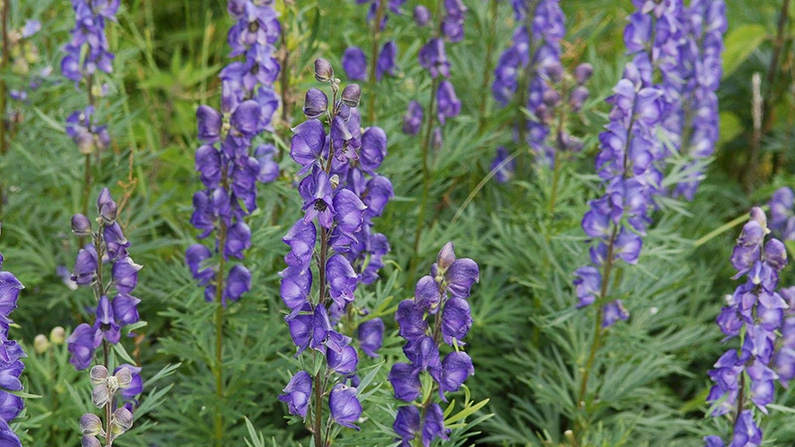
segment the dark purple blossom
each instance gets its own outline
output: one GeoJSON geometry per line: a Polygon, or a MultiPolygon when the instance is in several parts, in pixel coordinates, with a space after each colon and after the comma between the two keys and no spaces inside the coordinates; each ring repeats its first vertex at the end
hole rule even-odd
{"type": "Polygon", "coordinates": [[[420,131],[423,120],[423,109],[419,102],[413,100],[409,102],[406,114],[403,117],[403,124],[402,131],[407,134],[411,135],[415,135],[420,131]]]}
{"type": "Polygon", "coordinates": [[[383,320],[379,318],[373,318],[373,319],[363,322],[357,327],[357,335],[360,342],[360,347],[364,353],[371,357],[377,357],[378,355],[377,351],[382,347],[383,335],[385,327],[383,320]]]}
{"type": "Polygon", "coordinates": [[[380,50],[376,64],[376,78],[379,82],[385,73],[391,76],[396,76],[396,64],[395,60],[397,55],[397,44],[393,41],[387,41],[380,50]]]}
{"type": "Polygon", "coordinates": [[[363,51],[359,47],[353,46],[347,48],[343,54],[342,59],[342,64],[347,76],[349,80],[355,80],[364,81],[367,77],[367,60],[363,51]]]}
{"type": "Polygon", "coordinates": [[[287,403],[290,414],[298,415],[302,417],[306,416],[312,390],[312,377],[305,371],[298,371],[292,378],[288,384],[284,389],[282,394],[278,397],[280,401],[287,403]]]}
{"type": "Polygon", "coordinates": [[[352,428],[359,430],[359,427],[353,424],[361,417],[362,412],[362,408],[356,394],[356,389],[342,384],[337,384],[332,390],[329,397],[329,405],[331,412],[331,417],[333,421],[345,427],[352,428]]]}

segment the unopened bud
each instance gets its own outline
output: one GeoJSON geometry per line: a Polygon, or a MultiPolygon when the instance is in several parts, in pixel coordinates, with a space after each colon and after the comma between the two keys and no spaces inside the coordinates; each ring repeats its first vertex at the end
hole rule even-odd
{"type": "Polygon", "coordinates": [[[118,387],[123,389],[129,387],[132,381],[132,375],[130,370],[126,367],[122,367],[116,372],[114,376],[118,384],[118,387]]]}
{"type": "Polygon", "coordinates": [[[360,99],[361,94],[361,90],[358,84],[348,84],[343,90],[341,98],[342,102],[350,107],[358,107],[360,99]]]}
{"type": "Polygon", "coordinates": [[[108,385],[103,383],[95,387],[92,392],[92,402],[96,407],[100,408],[105,406],[109,402],[111,397],[110,392],[108,385]]]}
{"type": "Polygon", "coordinates": [[[102,384],[106,382],[108,377],[108,370],[104,366],[100,365],[95,365],[97,366],[92,367],[90,371],[90,376],[92,384],[97,385],[102,384]]]}
{"type": "Polygon", "coordinates": [[[87,413],[82,415],[80,419],[80,425],[81,431],[83,435],[91,437],[103,434],[102,423],[99,417],[91,413],[87,413]]]}
{"type": "Polygon", "coordinates": [[[314,62],[314,73],[315,79],[319,82],[329,82],[333,80],[334,76],[334,71],[332,66],[330,62],[323,58],[317,58],[314,62]]]}
{"type": "Polygon", "coordinates": [[[765,233],[769,233],[770,231],[767,226],[767,220],[765,212],[761,208],[757,207],[753,207],[750,213],[751,219],[757,222],[765,231],[765,233]]]}
{"type": "Polygon", "coordinates": [[[62,326],[57,326],[51,330],[50,335],[50,342],[56,345],[62,345],[65,341],[65,330],[62,326]]]}
{"type": "Polygon", "coordinates": [[[417,26],[422,27],[426,26],[429,23],[431,16],[430,12],[426,6],[419,5],[414,8],[413,17],[415,22],[417,26]]]}
{"type": "Polygon", "coordinates": [[[593,73],[593,66],[588,63],[582,63],[575,68],[574,73],[574,77],[576,82],[581,85],[589,80],[593,73]]]}
{"type": "Polygon", "coordinates": [[[50,344],[46,336],[42,334],[38,334],[34,339],[34,349],[38,354],[42,354],[48,351],[50,344]]]}
{"type": "Polygon", "coordinates": [[[339,177],[337,174],[333,174],[330,178],[329,181],[331,185],[332,188],[335,189],[338,187],[339,183],[339,177]]]}
{"type": "Polygon", "coordinates": [[[114,433],[119,432],[123,433],[131,429],[133,425],[133,415],[127,408],[121,407],[116,410],[113,415],[112,424],[114,428],[114,433]]]}
{"type": "Polygon", "coordinates": [[[328,108],[328,98],[324,92],[316,88],[310,88],[306,93],[303,111],[306,117],[310,119],[314,119],[319,117],[326,113],[328,108]]]}
{"type": "Polygon", "coordinates": [[[558,62],[553,62],[546,67],[546,72],[549,78],[553,83],[557,83],[561,81],[563,77],[564,70],[562,65],[558,62]]]}
{"type": "Polygon", "coordinates": [[[442,248],[438,254],[436,263],[438,269],[442,274],[454,263],[456,259],[454,251],[454,246],[452,242],[447,242],[442,248]]]}
{"type": "Polygon", "coordinates": [[[81,447],[102,447],[102,446],[100,442],[96,437],[90,436],[83,436],[81,440],[81,447]]]}
{"type": "Polygon", "coordinates": [[[85,215],[81,214],[76,214],[72,217],[71,224],[72,232],[79,236],[87,236],[91,234],[92,230],[90,221],[85,215]]]}

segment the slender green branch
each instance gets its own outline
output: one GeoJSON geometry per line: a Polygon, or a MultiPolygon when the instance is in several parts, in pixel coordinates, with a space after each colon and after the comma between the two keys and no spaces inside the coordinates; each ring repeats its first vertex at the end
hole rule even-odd
{"type": "MultiPolygon", "coordinates": [[[[2,61],[0,64],[0,155],[5,155],[8,150],[7,132],[6,123],[7,92],[5,80],[6,73],[10,56],[8,36],[8,20],[10,5],[10,0],[4,0],[0,19],[2,20],[2,61]]],[[[2,214],[4,203],[4,189],[2,184],[0,184],[0,214],[2,214]]]]}
{"type": "Polygon", "coordinates": [[[493,69],[493,55],[496,37],[497,22],[499,17],[497,5],[497,0],[490,0],[488,13],[490,19],[487,39],[486,52],[481,88],[481,100],[478,111],[479,116],[478,133],[481,133],[486,123],[486,106],[489,95],[485,93],[488,92],[489,86],[491,79],[490,77],[493,69]]]}

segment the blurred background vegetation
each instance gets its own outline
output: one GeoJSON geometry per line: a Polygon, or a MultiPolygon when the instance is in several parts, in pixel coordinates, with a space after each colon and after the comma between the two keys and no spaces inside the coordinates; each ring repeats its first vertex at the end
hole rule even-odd
{"type": "MultiPolygon", "coordinates": [[[[423,38],[411,20],[410,10],[418,1],[409,0],[403,16],[391,16],[385,36],[398,42],[399,75],[364,89],[364,96],[376,95],[377,123],[389,136],[389,154],[381,170],[395,186],[396,197],[375,227],[388,236],[392,250],[378,286],[362,291],[360,299],[374,308],[410,297],[415,279],[407,269],[415,255],[423,272],[445,241],[454,240],[458,255],[474,258],[481,266],[481,280],[471,300],[475,323],[468,342],[477,373],[467,384],[474,400],[491,399],[476,424],[457,434],[454,444],[541,446],[569,445],[564,433],[579,416],[574,396],[590,338],[590,312],[574,310],[573,271],[587,261],[586,237],[579,228],[586,201],[597,196],[598,180],[592,171],[598,133],[606,121],[606,103],[626,61],[622,35],[631,0],[562,0],[568,22],[563,64],[570,68],[587,61],[594,65],[590,99],[572,127],[585,141],[584,151],[565,160],[556,207],[550,211],[551,173],[540,167],[527,168],[506,185],[483,180],[498,145],[512,145],[513,110],[497,108],[484,81],[515,28],[509,2],[498,2],[496,16],[489,14],[490,1],[470,0],[465,41],[448,46],[454,84],[462,102],[462,114],[446,127],[443,147],[433,155],[429,209],[416,256],[413,247],[422,182],[420,141],[399,131],[408,100],[427,98],[431,83],[415,61],[423,38]]],[[[97,104],[100,120],[109,123],[113,144],[97,172],[92,198],[106,184],[123,205],[121,215],[135,260],[145,266],[140,275],[141,317],[149,322],[127,346],[149,381],[133,434],[119,439],[119,446],[208,445],[212,407],[220,404],[227,414],[226,445],[307,445],[302,427],[287,424],[285,407],[275,398],[295,369],[277,284],[286,249],[280,239],[299,214],[300,205],[291,180],[297,168],[288,156],[281,157],[282,176],[277,182],[260,187],[261,208],[252,216],[253,243],[246,262],[253,274],[253,290],[229,309],[226,327],[227,399],[217,403],[208,366],[212,355],[211,305],[206,303],[183,263],[183,252],[197,234],[189,224],[192,194],[200,187],[192,155],[197,146],[195,112],[199,104],[216,104],[219,98],[218,70],[226,63],[226,31],[231,23],[223,0],[124,0],[118,23],[107,26],[111,48],[117,55],[108,93],[97,104]]],[[[714,320],[726,294],[735,289],[728,260],[737,228],[694,242],[767,200],[776,187],[795,184],[795,7],[779,30],[781,1],[726,0],[729,22],[720,99],[721,139],[706,178],[694,202],[666,201],[657,213],[639,267],[622,271],[619,290],[633,316],[628,323],[615,326],[600,353],[593,385],[600,403],[585,417],[591,433],[588,446],[696,446],[705,433],[726,432],[724,421],[704,419],[707,372],[722,350],[714,320]],[[751,114],[752,75],[762,76],[765,116],[756,137],[751,114]]],[[[88,409],[88,382],[69,366],[63,344],[38,354],[31,348],[34,337],[59,325],[70,329],[82,322],[93,299],[87,290],[71,291],[56,273],[60,265],[72,269],[77,247],[69,226],[70,216],[81,209],[83,161],[63,127],[67,115],[85,105],[85,95],[59,75],[61,49],[75,20],[66,0],[10,0],[10,29],[20,28],[28,18],[42,21],[42,30],[1,74],[9,88],[21,87],[42,67],[53,65],[54,71],[24,102],[9,101],[9,152],[0,158],[0,180],[5,187],[0,244],[6,265],[26,285],[11,333],[28,347],[26,391],[43,397],[29,400],[21,426],[29,446],[78,445],[78,416],[88,409]]],[[[365,7],[351,0],[279,0],[288,82],[277,85],[290,109],[274,121],[279,148],[289,147],[290,124],[299,117],[304,92],[313,82],[310,63],[319,55],[330,60],[342,75],[340,57],[347,45],[369,46],[365,7]]],[[[390,445],[394,404],[388,384],[368,398],[364,434],[346,433],[335,445],[390,445]]],[[[765,422],[768,445],[795,444],[791,415],[779,408],[765,422]]],[[[388,321],[383,357],[390,363],[402,353],[393,322],[388,321]]],[[[795,285],[793,268],[784,271],[782,285],[795,285]]],[[[792,391],[784,391],[778,403],[793,406],[792,391]]]]}

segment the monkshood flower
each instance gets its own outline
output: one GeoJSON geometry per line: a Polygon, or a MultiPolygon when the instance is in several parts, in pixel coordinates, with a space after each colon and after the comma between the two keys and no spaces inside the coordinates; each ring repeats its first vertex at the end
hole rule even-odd
{"type": "MultiPolygon", "coordinates": [[[[313,435],[319,439],[330,433],[331,427],[320,424],[324,410],[324,396],[328,396],[329,422],[359,430],[355,423],[362,413],[357,390],[346,383],[354,384],[359,355],[350,336],[338,332],[340,320],[368,313],[355,307],[355,293],[359,285],[374,283],[383,264],[382,259],[390,250],[386,237],[373,231],[373,218],[380,216],[393,195],[391,182],[376,172],[387,155],[387,134],[378,127],[361,128],[359,108],[361,90],[356,84],[347,85],[341,92],[331,64],[323,58],[315,61],[315,78],[331,89],[331,101],[322,89],[312,88],[307,92],[304,112],[307,120],[294,128],[290,151],[291,158],[300,165],[298,191],[303,200],[302,215],[282,239],[291,249],[284,259],[288,267],[281,272],[281,297],[289,311],[286,321],[299,358],[306,349],[321,354],[325,361],[314,377],[304,369],[293,376],[279,399],[287,404],[289,413],[306,419],[308,410],[314,412],[313,435]]],[[[361,351],[371,357],[377,356],[383,339],[384,324],[380,318],[371,318],[361,322],[356,331],[361,351]]]]}
{"type": "Polygon", "coordinates": [[[97,305],[93,324],[84,323],[77,326],[67,341],[70,360],[77,370],[85,370],[93,363],[97,348],[102,346],[105,354],[101,364],[91,367],[90,376],[93,384],[92,401],[96,407],[105,409],[105,414],[111,414],[104,428],[99,417],[89,412],[81,418],[81,429],[83,433],[83,445],[100,445],[98,436],[104,437],[106,446],[112,445],[113,440],[131,428],[133,421],[132,413],[133,405],[121,407],[117,400],[130,400],[142,392],[141,368],[126,364],[118,365],[110,375],[109,345],[120,343],[122,327],[139,322],[138,306],[140,299],[132,295],[138,283],[138,273],[142,267],[134,262],[128,252],[129,244],[117,219],[117,205],[105,187],[99,194],[96,204],[97,208],[96,229],[85,215],[79,214],[72,217],[72,229],[75,235],[82,237],[90,236],[90,243],[78,252],[72,279],[79,286],[92,288],[97,305]]]}
{"type": "Polygon", "coordinates": [[[557,0],[543,0],[539,2],[514,1],[514,11],[519,26],[515,29],[511,45],[501,54],[495,69],[492,93],[499,105],[506,106],[513,101],[519,111],[523,107],[530,111],[529,120],[523,115],[519,117],[515,137],[524,140],[530,147],[540,163],[549,166],[554,164],[557,150],[576,152],[582,147],[582,143],[561,128],[551,136],[552,122],[563,122],[560,115],[577,113],[590,94],[584,85],[593,73],[589,63],[577,66],[571,76],[567,76],[560,61],[561,41],[565,33],[565,17],[557,0]]]}
{"type": "Polygon", "coordinates": [[[407,0],[356,0],[357,4],[369,4],[368,13],[367,18],[368,22],[373,22],[379,14],[379,9],[381,9],[380,13],[383,15],[379,25],[380,29],[384,28],[388,20],[388,13],[401,14],[400,8],[407,0]],[[382,1],[385,2],[382,8],[382,1]]]}
{"type": "Polygon", "coordinates": [[[61,62],[62,74],[77,85],[83,80],[88,81],[99,70],[106,73],[112,73],[112,62],[115,56],[109,51],[109,46],[105,32],[106,21],[117,21],[115,16],[120,4],[120,0],[108,1],[73,0],[72,5],[75,15],[75,26],[72,31],[70,42],[63,47],[65,55],[61,62]]]}
{"type": "MultiPolygon", "coordinates": [[[[243,266],[238,264],[228,267],[227,262],[230,258],[244,259],[244,252],[251,246],[251,232],[244,220],[257,208],[257,183],[270,183],[278,177],[279,169],[273,158],[275,147],[271,144],[260,144],[255,140],[266,131],[272,131],[271,119],[279,104],[279,99],[272,86],[280,71],[273,45],[278,41],[280,30],[277,14],[271,4],[246,0],[233,0],[228,3],[228,11],[235,21],[228,34],[228,42],[231,48],[230,57],[244,59],[232,60],[219,74],[222,83],[221,104],[220,110],[204,105],[197,109],[198,137],[203,144],[196,150],[195,165],[204,189],[195,194],[193,199],[194,211],[190,222],[200,231],[199,240],[213,236],[213,252],[201,243],[192,245],[186,252],[186,263],[197,282],[205,288],[205,300],[220,301],[225,307],[228,301],[236,301],[250,289],[251,273],[243,266]]],[[[309,115],[325,109],[325,105],[308,98],[305,110],[309,115]]]]}
{"type": "MultiPolygon", "coordinates": [[[[652,87],[643,87],[638,68],[630,62],[625,69],[623,78],[614,89],[614,95],[606,100],[613,106],[609,116],[611,120],[599,137],[601,150],[596,160],[596,169],[603,182],[605,194],[598,199],[588,202],[590,210],[583,216],[582,225],[584,232],[597,243],[590,250],[592,265],[578,269],[575,273],[576,278],[574,282],[580,307],[587,306],[606,297],[609,277],[603,278],[600,269],[608,273],[618,260],[631,264],[636,264],[642,247],[642,237],[651,221],[650,212],[653,206],[653,196],[658,193],[662,175],[655,167],[651,153],[655,146],[654,132],[661,119],[661,91],[652,87]]],[[[618,320],[625,320],[630,316],[619,300],[602,304],[602,327],[609,327],[618,320]]]]}
{"type": "Polygon", "coordinates": [[[399,335],[407,341],[403,349],[409,363],[395,363],[387,377],[393,387],[396,398],[410,404],[398,408],[393,428],[403,446],[409,446],[418,436],[426,447],[436,438],[446,439],[450,430],[445,428],[442,408],[434,400],[435,392],[423,393],[421,375],[426,372],[433,380],[432,386],[438,390],[439,400],[447,402],[446,393],[458,391],[462,385],[474,372],[472,360],[461,348],[473,322],[468,301],[472,285],[479,281],[479,267],[473,260],[466,258],[459,259],[455,256],[453,244],[449,241],[441,250],[428,275],[423,277],[417,282],[414,299],[405,300],[399,304],[395,318],[399,326],[399,335]],[[455,349],[441,358],[440,348],[443,342],[455,349]],[[415,402],[420,396],[427,394],[428,398],[419,403],[415,402]]]}
{"type": "Polygon", "coordinates": [[[782,240],[795,240],[795,194],[791,188],[787,187],[782,187],[774,192],[768,204],[770,211],[770,219],[769,226],[776,236],[782,240]]]}
{"type": "Polygon", "coordinates": [[[705,160],[712,155],[719,136],[718,99],[715,93],[719,87],[722,71],[723,36],[727,28],[724,0],[695,0],[685,7],[679,2],[668,2],[663,6],[652,8],[637,3],[641,11],[631,18],[632,31],[628,25],[627,31],[631,34],[636,49],[645,49],[644,58],[651,57],[650,64],[661,73],[665,104],[663,128],[671,147],[693,160],[681,168],[682,179],[674,189],[673,195],[692,200],[703,176],[702,171],[705,160]],[[651,24],[656,22],[653,45],[649,48],[651,24]]]}
{"type": "MultiPolygon", "coordinates": [[[[717,322],[725,336],[725,342],[745,332],[740,347],[727,350],[718,360],[709,374],[714,384],[706,400],[712,405],[710,416],[718,416],[728,414],[735,418],[732,446],[761,445],[762,433],[754,421],[754,408],[767,415],[767,405],[775,401],[775,381],[779,380],[786,385],[792,379],[795,368],[795,358],[791,357],[792,335],[790,317],[784,323],[784,317],[792,312],[791,307],[794,289],[777,290],[780,271],[787,265],[787,253],[783,243],[777,239],[767,236],[770,232],[764,212],[759,208],[753,208],[750,214],[750,220],[744,226],[732,253],[731,262],[737,273],[733,278],[744,280],[731,295],[726,296],[727,305],[721,309],[717,322]]],[[[716,436],[705,439],[708,445],[723,445],[716,436]]]]}
{"type": "MultiPolygon", "coordinates": [[[[18,297],[24,287],[21,283],[11,272],[0,270],[0,402],[2,402],[2,408],[0,408],[0,440],[3,445],[21,447],[20,441],[16,434],[9,428],[8,423],[18,416],[24,406],[23,399],[9,392],[17,392],[24,389],[19,378],[24,369],[24,365],[20,359],[27,356],[20,345],[15,341],[8,338],[9,326],[12,322],[9,316],[17,306],[18,297]]],[[[0,268],[1,270],[4,258],[0,253],[0,268]]]]}

